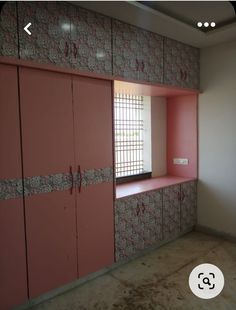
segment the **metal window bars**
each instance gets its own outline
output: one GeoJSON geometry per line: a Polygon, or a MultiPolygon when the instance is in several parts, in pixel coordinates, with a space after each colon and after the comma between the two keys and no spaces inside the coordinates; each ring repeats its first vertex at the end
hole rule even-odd
{"type": "Polygon", "coordinates": [[[143,132],[144,128],[143,114],[144,106],[144,101],[142,96],[131,95],[125,94],[115,94],[114,99],[114,106],[115,128],[115,146],[116,168],[116,177],[122,177],[140,174],[144,172],[143,150],[144,150],[143,132]]]}

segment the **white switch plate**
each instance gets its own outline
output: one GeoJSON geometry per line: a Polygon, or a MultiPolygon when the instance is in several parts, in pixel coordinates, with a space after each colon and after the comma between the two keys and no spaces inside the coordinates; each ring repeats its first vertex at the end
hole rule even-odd
{"type": "Polygon", "coordinates": [[[174,164],[177,165],[188,165],[189,164],[189,160],[185,158],[174,158],[173,161],[174,164]]]}

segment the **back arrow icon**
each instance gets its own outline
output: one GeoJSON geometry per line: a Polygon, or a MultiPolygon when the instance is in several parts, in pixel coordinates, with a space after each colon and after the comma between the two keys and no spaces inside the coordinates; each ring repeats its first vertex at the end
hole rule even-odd
{"type": "Polygon", "coordinates": [[[32,23],[28,23],[24,28],[25,31],[30,35],[31,35],[31,33],[28,28],[32,25],[32,23]]]}

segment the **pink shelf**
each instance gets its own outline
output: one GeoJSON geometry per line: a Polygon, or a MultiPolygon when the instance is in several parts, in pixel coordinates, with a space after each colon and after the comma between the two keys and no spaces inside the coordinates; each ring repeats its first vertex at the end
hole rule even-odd
{"type": "Polygon", "coordinates": [[[116,199],[117,199],[137,194],[150,191],[159,189],[173,185],[178,184],[179,184],[193,180],[196,180],[196,178],[190,178],[171,176],[162,176],[164,177],[159,177],[145,180],[132,182],[118,185],[116,187],[116,199]]]}

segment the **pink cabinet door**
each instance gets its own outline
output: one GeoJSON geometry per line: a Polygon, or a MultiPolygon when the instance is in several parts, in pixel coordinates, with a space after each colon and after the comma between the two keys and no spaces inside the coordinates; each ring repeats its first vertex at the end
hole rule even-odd
{"type": "Polygon", "coordinates": [[[76,157],[77,164],[80,165],[82,170],[102,168],[113,166],[112,141],[112,83],[111,81],[80,77],[74,77],[73,80],[74,106],[75,123],[76,157]]]}
{"type": "Polygon", "coordinates": [[[114,233],[113,210],[113,182],[102,183],[85,187],[78,196],[78,211],[77,215],[78,227],[78,263],[79,277],[82,277],[90,273],[97,271],[102,268],[111,265],[114,261],[114,233]]]}
{"type": "Polygon", "coordinates": [[[70,166],[74,167],[72,92],[72,82],[70,76],[62,74],[38,70],[21,68],[20,73],[20,92],[22,125],[23,157],[24,175],[28,180],[25,184],[25,190],[26,226],[28,250],[29,292],[31,298],[76,279],[77,275],[76,243],[75,196],[71,194],[69,189],[57,191],[57,189],[63,187],[63,176],[68,174],[70,166]],[[30,195],[31,188],[35,191],[36,195],[30,195]]]}
{"type": "Polygon", "coordinates": [[[24,220],[23,200],[19,192],[20,181],[22,177],[21,162],[20,137],[19,112],[18,99],[17,71],[16,67],[4,65],[0,65],[0,139],[1,143],[0,162],[0,247],[1,251],[0,258],[0,309],[9,309],[18,304],[24,303],[27,299],[27,283],[25,239],[24,220]],[[12,179],[12,185],[6,196],[4,192],[6,189],[4,185],[8,179],[12,179]],[[13,185],[18,179],[18,188],[13,185]]]}
{"type": "Polygon", "coordinates": [[[0,18],[0,56],[8,56],[18,58],[18,40],[17,23],[16,2],[12,1],[5,3],[1,11],[0,18]]]}
{"type": "Polygon", "coordinates": [[[71,47],[72,51],[71,58],[72,67],[83,71],[87,71],[106,74],[112,74],[112,62],[111,39],[111,20],[110,18],[94,12],[92,12],[76,6],[70,6],[71,26],[71,47]]]}
{"type": "Polygon", "coordinates": [[[188,88],[199,89],[200,59],[199,49],[193,47],[171,39],[165,37],[164,42],[164,84],[188,88]]]}
{"type": "Polygon", "coordinates": [[[83,186],[81,191],[78,195],[77,207],[78,235],[78,256],[79,276],[83,276],[89,273],[97,270],[112,263],[114,259],[113,198],[113,184],[112,179],[108,182],[103,182],[102,172],[113,166],[112,145],[112,85],[110,81],[79,77],[75,77],[73,82],[75,127],[76,163],[80,165],[83,178],[82,185],[86,180],[90,180],[89,185],[83,186]]]}
{"type": "Polygon", "coordinates": [[[19,50],[21,59],[33,60],[42,63],[46,63],[55,64],[59,66],[68,67],[70,66],[70,29],[69,7],[66,3],[54,1],[23,1],[18,3],[19,34],[19,50]],[[24,31],[24,27],[29,23],[31,23],[29,30],[31,31],[31,35],[29,35],[24,31]]]}

